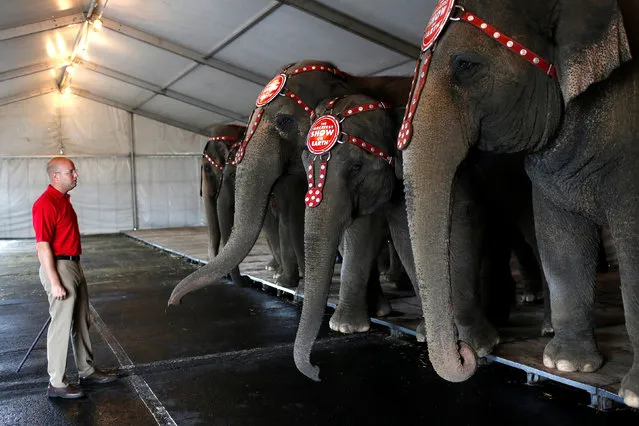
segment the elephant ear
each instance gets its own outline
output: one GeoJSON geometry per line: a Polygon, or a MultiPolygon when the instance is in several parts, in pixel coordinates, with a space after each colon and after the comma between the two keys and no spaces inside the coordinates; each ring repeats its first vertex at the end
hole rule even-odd
{"type": "Polygon", "coordinates": [[[606,79],[617,68],[625,62],[631,59],[630,50],[622,16],[618,6],[617,0],[563,0],[559,5],[558,15],[555,24],[555,41],[558,47],[558,53],[555,57],[555,64],[558,68],[558,73],[565,104],[586,90],[590,85],[606,79]]]}
{"type": "Polygon", "coordinates": [[[229,149],[227,145],[222,141],[215,141],[213,148],[214,153],[216,160],[223,164],[226,162],[229,153],[229,149]]]}

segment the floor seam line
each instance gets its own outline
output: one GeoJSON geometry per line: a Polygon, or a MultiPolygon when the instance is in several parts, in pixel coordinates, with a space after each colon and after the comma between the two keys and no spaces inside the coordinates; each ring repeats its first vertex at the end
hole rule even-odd
{"type": "MultiPolygon", "coordinates": [[[[129,378],[130,383],[155,420],[158,425],[177,426],[176,423],[145,380],[138,375],[132,374],[129,378]]],[[[98,332],[116,357],[121,369],[131,369],[135,367],[132,361],[124,349],[106,325],[91,303],[90,308],[93,318],[93,322],[98,332]]]]}

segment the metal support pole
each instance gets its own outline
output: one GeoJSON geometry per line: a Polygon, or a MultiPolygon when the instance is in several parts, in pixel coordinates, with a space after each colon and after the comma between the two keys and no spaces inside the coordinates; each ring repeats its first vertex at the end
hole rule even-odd
{"type": "Polygon", "coordinates": [[[136,187],[136,179],[135,156],[135,139],[134,116],[133,112],[129,112],[130,124],[130,162],[131,184],[132,206],[133,228],[135,230],[137,230],[139,225],[138,220],[137,192],[136,187]]]}
{"type": "Polygon", "coordinates": [[[23,365],[30,354],[43,333],[44,331],[50,323],[51,321],[51,317],[49,316],[44,325],[43,325],[36,338],[33,342],[31,346],[22,360],[20,364],[16,370],[16,373],[18,373],[23,365]]]}

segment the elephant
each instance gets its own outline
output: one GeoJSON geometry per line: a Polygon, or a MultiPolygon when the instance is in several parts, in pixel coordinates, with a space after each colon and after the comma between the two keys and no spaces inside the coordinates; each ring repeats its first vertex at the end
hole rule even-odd
{"type": "Polygon", "coordinates": [[[515,1],[441,0],[427,28],[409,106],[397,143],[403,149],[405,188],[410,233],[419,289],[425,315],[430,360],[439,375],[449,381],[464,381],[475,372],[476,360],[472,348],[458,339],[452,314],[449,242],[451,200],[458,169],[474,152],[517,154],[525,155],[525,169],[531,181],[536,236],[550,295],[554,335],[543,351],[544,366],[562,371],[596,371],[604,360],[596,344],[593,323],[595,278],[600,226],[609,228],[618,256],[627,332],[635,354],[633,364],[622,381],[619,393],[627,405],[639,408],[639,234],[636,221],[639,216],[639,119],[639,78],[637,61],[631,57],[631,48],[636,48],[636,31],[629,41],[624,26],[637,28],[637,2],[610,0],[541,0],[530,2],[515,1]]]}
{"type": "MultiPolygon", "coordinates": [[[[411,79],[406,77],[362,77],[347,75],[329,63],[313,60],[305,60],[284,66],[258,97],[257,107],[249,120],[249,131],[235,159],[240,161],[237,166],[234,228],[227,243],[215,259],[178,283],[169,300],[169,304],[176,304],[188,293],[210,284],[226,273],[248,255],[258,235],[265,213],[268,194],[276,184],[283,184],[280,198],[289,202],[276,204],[287,209],[279,212],[280,227],[284,217],[290,225],[295,253],[302,263],[300,269],[304,271],[304,195],[308,189],[305,170],[300,159],[305,145],[306,134],[310,126],[313,110],[319,101],[330,96],[336,96],[359,90],[396,105],[404,105],[410,88],[411,79]]],[[[383,297],[378,276],[371,274],[377,253],[369,249],[370,241],[356,236],[349,237],[352,233],[366,232],[367,227],[355,225],[346,230],[341,275],[340,300],[331,320],[331,328],[344,332],[366,331],[370,326],[368,307],[360,301],[367,292],[373,302],[372,310],[378,315],[390,314],[390,305],[383,297]],[[367,243],[361,250],[350,243],[360,241],[367,243]],[[366,253],[366,259],[356,253],[366,253]],[[359,265],[371,265],[364,269],[359,265]]],[[[291,285],[297,285],[297,277],[292,277],[291,285]]]]}
{"type": "MultiPolygon", "coordinates": [[[[219,125],[214,127],[203,151],[201,166],[201,176],[200,195],[202,196],[206,214],[209,235],[208,244],[208,258],[210,262],[217,255],[220,247],[225,245],[233,227],[235,180],[235,166],[227,161],[229,157],[245,135],[246,127],[237,125],[219,125]]],[[[277,271],[280,267],[280,247],[278,231],[278,222],[271,207],[267,212],[264,224],[265,235],[273,256],[271,263],[277,271]]],[[[248,280],[240,274],[237,266],[230,271],[231,280],[237,285],[246,285],[248,280]]]]}
{"type": "MultiPolygon", "coordinates": [[[[309,186],[316,188],[311,191],[320,201],[308,200],[305,218],[305,256],[316,260],[307,266],[307,279],[313,281],[313,286],[305,295],[303,310],[295,341],[294,356],[296,367],[309,378],[318,380],[319,368],[310,364],[310,352],[320,326],[332,275],[335,255],[343,231],[356,220],[364,224],[363,218],[370,218],[369,234],[380,228],[379,223],[387,221],[393,243],[412,282],[416,284],[401,172],[402,156],[396,153],[395,141],[404,109],[388,109],[383,103],[364,95],[354,94],[321,101],[316,110],[318,118],[309,131],[307,146],[302,158],[309,174],[309,186]],[[324,117],[332,117],[341,124],[333,129],[336,136],[326,142],[317,136],[319,129],[332,130],[324,117]]],[[[496,192],[508,194],[509,202],[528,214],[522,216],[532,223],[532,204],[523,197],[521,201],[514,200],[519,192],[531,194],[530,182],[524,173],[522,160],[502,159],[499,163],[469,167],[463,178],[466,185],[458,193],[455,210],[459,218],[454,224],[453,250],[457,262],[450,267],[455,273],[454,315],[463,338],[481,350],[480,356],[487,354],[498,341],[497,331],[488,320],[498,323],[507,319],[511,303],[515,301],[515,287],[510,268],[510,252],[516,246],[513,236],[520,236],[515,226],[502,217],[494,217],[500,212],[493,207],[496,195],[477,194],[478,189],[472,187],[473,182],[487,180],[495,174],[493,170],[501,170],[500,178],[508,176],[509,187],[496,192]],[[480,274],[480,262],[488,271],[483,279],[480,274]],[[485,304],[488,316],[481,312],[480,300],[485,304]],[[485,209],[489,214],[477,214],[485,209]],[[482,199],[487,206],[480,206],[482,199]]],[[[517,240],[519,246],[516,251],[517,256],[526,267],[522,269],[522,276],[530,278],[535,269],[540,280],[539,265],[534,254],[535,248],[517,240]]],[[[418,329],[418,340],[422,340],[422,332],[418,329]]],[[[527,233],[535,234],[530,225],[527,233]]]]}

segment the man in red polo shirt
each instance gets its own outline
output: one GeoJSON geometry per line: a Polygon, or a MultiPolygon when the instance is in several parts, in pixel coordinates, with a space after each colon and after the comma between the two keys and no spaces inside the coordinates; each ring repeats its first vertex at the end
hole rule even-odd
{"type": "Polygon", "coordinates": [[[72,161],[63,157],[55,157],[48,162],[47,169],[50,183],[46,190],[35,202],[32,209],[33,222],[36,238],[36,249],[40,264],[39,275],[49,300],[49,311],[51,318],[47,336],[47,348],[48,370],[50,378],[47,395],[51,397],[72,398],[81,398],[84,394],[82,389],[67,382],[65,372],[69,338],[71,331],[73,352],[81,384],[109,383],[115,380],[116,376],[102,372],[93,366],[93,354],[89,334],[89,314],[88,291],[84,274],[79,262],[81,251],[80,233],[76,214],[70,202],[70,197],[67,193],[77,185],[78,174],[72,161]]]}

